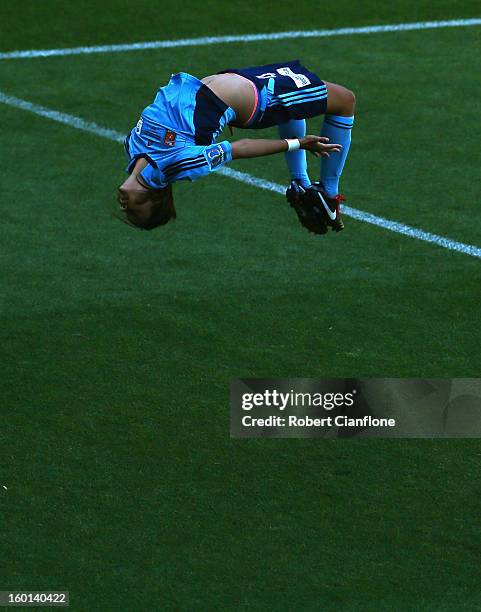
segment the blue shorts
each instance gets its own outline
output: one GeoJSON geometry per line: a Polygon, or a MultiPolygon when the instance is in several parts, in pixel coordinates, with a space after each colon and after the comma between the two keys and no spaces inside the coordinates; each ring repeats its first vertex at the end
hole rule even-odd
{"type": "Polygon", "coordinates": [[[305,119],[326,113],[328,92],[326,85],[316,74],[311,72],[300,64],[299,60],[247,68],[223,70],[219,73],[234,73],[243,76],[254,84],[256,91],[256,103],[251,116],[245,124],[229,123],[235,127],[250,129],[262,129],[287,122],[291,119],[305,119]]]}

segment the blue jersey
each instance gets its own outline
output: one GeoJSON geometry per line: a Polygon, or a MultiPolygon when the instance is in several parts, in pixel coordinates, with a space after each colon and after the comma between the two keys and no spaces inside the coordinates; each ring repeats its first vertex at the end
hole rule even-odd
{"type": "Polygon", "coordinates": [[[217,144],[215,140],[226,124],[236,119],[235,111],[214,94],[215,93],[194,76],[182,72],[172,76],[168,84],[157,92],[154,102],[144,109],[136,126],[125,139],[125,148],[130,161],[126,172],[131,173],[137,159],[143,157],[147,159],[149,163],[141,173],[143,180],[153,188],[164,188],[167,184],[180,180],[195,180],[220,168],[226,163],[232,160],[232,146],[227,140],[217,144]]]}

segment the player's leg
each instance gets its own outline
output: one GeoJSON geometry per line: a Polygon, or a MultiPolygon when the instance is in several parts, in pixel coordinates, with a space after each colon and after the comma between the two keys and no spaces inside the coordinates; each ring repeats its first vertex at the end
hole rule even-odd
{"type": "MultiPolygon", "coordinates": [[[[286,152],[285,157],[286,163],[290,172],[291,180],[299,183],[304,187],[308,187],[311,183],[308,174],[307,169],[306,150],[300,150],[286,152]]],[[[303,138],[306,134],[306,121],[303,119],[292,119],[284,123],[278,125],[279,136],[284,139],[303,138]]]]}
{"type": "Polygon", "coordinates": [[[328,92],[326,114],[320,135],[330,138],[330,142],[342,144],[342,150],[338,153],[331,153],[329,157],[323,157],[321,164],[321,172],[320,179],[324,189],[329,197],[335,197],[339,192],[339,180],[349,151],[351,139],[351,132],[354,121],[355,103],[355,97],[352,91],[336,84],[325,82],[328,92]]]}
{"type": "MultiPolygon", "coordinates": [[[[308,174],[307,168],[306,151],[300,149],[295,151],[290,151],[285,153],[285,159],[290,172],[291,182],[286,192],[287,199],[291,206],[295,209],[301,223],[310,231],[317,233],[325,233],[326,229],[324,223],[319,223],[318,218],[303,206],[303,199],[307,190],[311,184],[308,174]]],[[[305,119],[290,119],[289,121],[279,124],[278,129],[281,138],[303,138],[306,134],[306,123],[305,119]]]]}

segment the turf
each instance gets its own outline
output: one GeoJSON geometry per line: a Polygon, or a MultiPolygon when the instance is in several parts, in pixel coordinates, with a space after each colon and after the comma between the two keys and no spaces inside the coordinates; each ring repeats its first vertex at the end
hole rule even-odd
{"type": "MultiPolygon", "coordinates": [[[[113,218],[115,189],[125,164],[122,148],[114,143],[3,105],[0,159],[2,170],[2,430],[1,509],[4,589],[69,589],[74,610],[479,610],[479,442],[458,440],[419,441],[228,440],[228,381],[235,377],[340,376],[479,377],[479,260],[348,219],[346,232],[318,239],[303,232],[281,197],[219,176],[176,188],[179,219],[157,232],[135,232],[113,218]]],[[[342,183],[352,206],[464,242],[481,245],[478,202],[480,126],[473,120],[473,103],[481,94],[476,62],[480,47],[480,27],[405,33],[238,44],[140,52],[0,62],[0,91],[127,132],[157,87],[178,69],[201,76],[225,67],[299,57],[324,78],[350,86],[357,94],[358,108],[353,145],[342,183]]],[[[295,22],[291,3],[243,3],[243,9],[208,2],[200,15],[195,2],[186,3],[178,16],[168,18],[167,3],[143,2],[66,3],[25,1],[0,5],[3,50],[127,42],[179,37],[335,27],[476,16],[477,3],[394,3],[380,12],[378,4],[337,2],[321,12],[315,3],[298,2],[295,22]]],[[[233,167],[282,184],[287,180],[281,157],[233,163],[233,167]]]]}

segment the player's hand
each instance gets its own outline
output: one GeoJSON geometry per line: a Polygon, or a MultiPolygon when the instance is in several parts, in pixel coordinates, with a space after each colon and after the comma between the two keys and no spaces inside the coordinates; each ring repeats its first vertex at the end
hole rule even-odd
{"type": "Polygon", "coordinates": [[[300,143],[300,148],[309,151],[318,157],[322,156],[329,157],[330,152],[340,152],[343,147],[339,144],[329,144],[329,138],[320,136],[308,135],[299,139],[300,143]]]}

